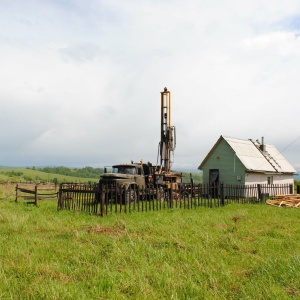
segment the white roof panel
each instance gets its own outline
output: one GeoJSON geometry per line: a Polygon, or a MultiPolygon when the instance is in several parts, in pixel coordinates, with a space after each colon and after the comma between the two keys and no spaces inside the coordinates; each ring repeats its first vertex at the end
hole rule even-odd
{"type": "Polygon", "coordinates": [[[251,140],[241,140],[227,137],[223,137],[231,147],[245,167],[249,170],[257,171],[274,172],[280,172],[295,173],[296,171],[286,160],[276,148],[272,145],[266,144],[266,154],[264,155],[251,140]]]}
{"type": "Polygon", "coordinates": [[[283,156],[273,145],[267,144],[266,145],[267,156],[269,154],[272,159],[271,160],[271,161],[275,166],[278,170],[280,172],[288,172],[295,173],[297,172],[289,163],[283,156]]]}

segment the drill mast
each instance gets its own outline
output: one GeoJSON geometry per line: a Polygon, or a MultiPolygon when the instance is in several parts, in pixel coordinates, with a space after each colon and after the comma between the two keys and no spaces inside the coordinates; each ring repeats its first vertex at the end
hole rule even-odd
{"type": "Polygon", "coordinates": [[[170,173],[172,161],[171,160],[171,154],[175,155],[174,152],[176,145],[176,135],[175,126],[171,125],[172,116],[171,113],[171,92],[165,87],[163,92],[161,92],[161,129],[160,152],[160,160],[161,168],[162,172],[166,173],[170,173]]]}

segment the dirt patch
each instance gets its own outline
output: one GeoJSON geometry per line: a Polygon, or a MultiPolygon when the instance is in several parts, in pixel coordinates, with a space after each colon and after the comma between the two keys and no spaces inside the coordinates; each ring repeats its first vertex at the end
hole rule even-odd
{"type": "Polygon", "coordinates": [[[235,223],[240,221],[242,219],[239,217],[233,217],[232,219],[233,223],[234,221],[235,223]]]}
{"type": "Polygon", "coordinates": [[[121,226],[119,225],[121,224],[116,224],[112,226],[104,226],[100,225],[92,226],[87,226],[86,231],[90,233],[97,234],[110,235],[114,236],[123,235],[128,233],[125,224],[121,226]]]}
{"type": "Polygon", "coordinates": [[[286,293],[290,295],[291,296],[298,296],[300,295],[300,291],[295,287],[291,287],[289,288],[285,288],[286,293]]]}

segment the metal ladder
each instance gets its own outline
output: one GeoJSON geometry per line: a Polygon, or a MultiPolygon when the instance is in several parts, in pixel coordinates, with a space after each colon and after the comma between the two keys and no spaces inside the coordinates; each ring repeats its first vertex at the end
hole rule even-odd
{"type": "Polygon", "coordinates": [[[266,151],[262,151],[259,146],[260,146],[260,144],[257,140],[257,144],[251,139],[249,139],[256,147],[262,154],[271,165],[277,172],[279,172],[278,168],[282,168],[281,167],[275,159],[266,151]],[[277,166],[276,166],[271,162],[273,161],[277,166]]]}

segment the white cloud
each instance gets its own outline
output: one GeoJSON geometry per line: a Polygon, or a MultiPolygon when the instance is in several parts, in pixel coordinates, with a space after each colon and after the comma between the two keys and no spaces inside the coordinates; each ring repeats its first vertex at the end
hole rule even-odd
{"type": "MultiPolygon", "coordinates": [[[[296,122],[297,116],[299,68],[299,28],[297,21],[300,9],[298,1],[218,1],[139,1],[133,0],[122,2],[114,0],[90,1],[30,1],[16,1],[0,2],[0,106],[3,116],[0,122],[0,137],[3,143],[0,149],[1,165],[34,165],[57,164],[66,165],[103,164],[143,159],[155,162],[160,133],[160,93],[166,85],[173,93],[173,122],[177,129],[177,146],[174,166],[190,166],[196,168],[221,134],[244,139],[265,137],[266,141],[282,148],[299,135],[296,122]],[[22,160],[16,160],[13,153],[22,153],[22,160]]],[[[287,159],[296,166],[300,163],[298,155],[299,145],[297,142],[285,151],[287,159]]]]}
{"type": "Polygon", "coordinates": [[[270,54],[270,50],[272,49],[272,54],[283,56],[296,55],[298,54],[300,44],[300,40],[294,32],[282,31],[280,32],[272,32],[244,40],[242,44],[245,48],[246,51],[251,52],[258,52],[265,55],[270,54]]]}

